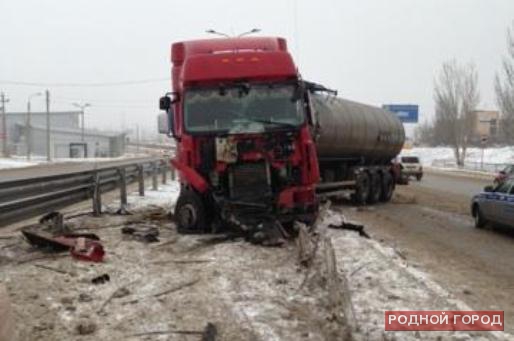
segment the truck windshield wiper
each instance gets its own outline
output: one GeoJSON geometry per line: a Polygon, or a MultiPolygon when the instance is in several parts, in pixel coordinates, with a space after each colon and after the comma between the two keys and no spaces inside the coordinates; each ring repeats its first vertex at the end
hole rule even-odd
{"type": "Polygon", "coordinates": [[[266,124],[273,124],[285,127],[294,128],[298,127],[297,126],[293,124],[285,122],[275,121],[267,119],[249,118],[248,117],[244,119],[247,119],[248,121],[266,124]]]}

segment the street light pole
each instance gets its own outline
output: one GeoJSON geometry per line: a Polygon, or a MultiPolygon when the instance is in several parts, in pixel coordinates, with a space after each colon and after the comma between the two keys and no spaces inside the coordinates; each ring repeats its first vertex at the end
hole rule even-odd
{"type": "Polygon", "coordinates": [[[26,134],[27,156],[27,160],[31,160],[32,144],[32,131],[31,122],[32,118],[31,109],[31,99],[34,97],[43,95],[43,93],[39,92],[37,93],[32,94],[28,97],[27,106],[27,113],[26,130],[26,134]]]}
{"type": "Polygon", "coordinates": [[[88,103],[81,104],[77,103],[73,103],[74,106],[80,108],[81,112],[81,141],[84,142],[85,140],[85,108],[89,107],[92,105],[88,103]]]}
{"type": "Polygon", "coordinates": [[[5,104],[10,100],[6,98],[4,93],[2,91],[0,94],[0,101],[2,117],[2,152],[4,157],[8,157],[7,144],[7,124],[5,104]]]}
{"type": "Polygon", "coordinates": [[[51,135],[50,137],[51,132],[50,125],[51,125],[50,114],[50,95],[49,90],[45,90],[46,104],[46,139],[47,157],[47,161],[50,162],[51,160],[51,135]]]}
{"type": "Polygon", "coordinates": [[[206,30],[206,33],[222,36],[227,38],[231,38],[229,37],[231,36],[225,33],[219,32],[212,29],[208,29],[210,30],[206,30]]]}
{"type": "MultiPolygon", "coordinates": [[[[206,33],[222,36],[228,38],[232,38],[231,36],[225,33],[221,32],[211,29],[207,30],[206,29],[206,33]]],[[[251,30],[250,31],[244,32],[234,37],[239,38],[248,35],[260,32],[261,30],[257,28],[255,28],[251,30]]]]}
{"type": "Polygon", "coordinates": [[[251,30],[240,34],[236,37],[238,38],[248,35],[260,32],[261,30],[257,28],[254,28],[251,30]]]}

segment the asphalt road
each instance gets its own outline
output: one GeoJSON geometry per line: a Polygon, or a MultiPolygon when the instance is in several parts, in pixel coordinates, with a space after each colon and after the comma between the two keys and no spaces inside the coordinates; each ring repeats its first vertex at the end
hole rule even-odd
{"type": "Polygon", "coordinates": [[[431,172],[425,172],[423,179],[420,181],[412,180],[409,185],[424,187],[422,188],[428,188],[457,195],[462,195],[470,198],[475,194],[483,190],[484,187],[492,184],[493,176],[489,179],[484,179],[484,177],[471,177],[454,174],[450,172],[445,173],[441,172],[429,171],[431,172]]]}
{"type": "Polygon", "coordinates": [[[29,167],[5,169],[0,170],[0,182],[6,181],[17,180],[39,176],[53,175],[70,173],[91,170],[100,168],[111,167],[132,162],[144,161],[153,158],[151,157],[136,157],[134,158],[126,158],[117,160],[113,160],[96,162],[66,162],[43,164],[29,167]]]}
{"type": "MultiPolygon", "coordinates": [[[[447,291],[476,310],[504,310],[506,321],[505,331],[514,332],[514,229],[487,228],[482,230],[474,228],[472,219],[469,212],[470,197],[491,182],[485,180],[442,174],[438,174],[427,174],[421,182],[412,181],[409,186],[399,186],[391,203],[360,209],[343,206],[337,207],[348,217],[364,224],[367,230],[373,237],[398,250],[406,259],[410,265],[426,272],[447,291]]],[[[405,307],[413,310],[417,307],[405,307]]]]}

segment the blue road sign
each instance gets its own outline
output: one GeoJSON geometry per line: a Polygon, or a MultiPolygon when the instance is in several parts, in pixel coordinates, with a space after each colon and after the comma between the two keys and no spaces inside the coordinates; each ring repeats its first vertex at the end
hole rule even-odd
{"type": "Polygon", "coordinates": [[[396,114],[400,121],[404,123],[418,123],[419,113],[419,105],[412,105],[392,104],[382,105],[383,108],[392,112],[396,114]]]}

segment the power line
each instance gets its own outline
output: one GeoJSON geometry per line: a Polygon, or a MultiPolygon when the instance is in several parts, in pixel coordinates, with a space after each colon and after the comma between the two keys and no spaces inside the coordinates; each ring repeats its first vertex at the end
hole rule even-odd
{"type": "Polygon", "coordinates": [[[34,82],[19,81],[7,80],[0,80],[0,84],[23,86],[60,87],[109,87],[131,85],[137,85],[155,83],[167,81],[171,80],[168,78],[156,78],[152,79],[133,80],[123,81],[104,82],[88,83],[56,83],[34,82]]]}
{"type": "Polygon", "coordinates": [[[74,101],[80,101],[93,102],[96,104],[126,104],[124,105],[131,104],[129,105],[136,104],[155,104],[156,101],[151,101],[151,99],[133,99],[135,98],[129,99],[102,99],[85,97],[69,97],[65,96],[65,97],[58,96],[53,99],[60,102],[69,101],[73,102],[74,101]]]}

